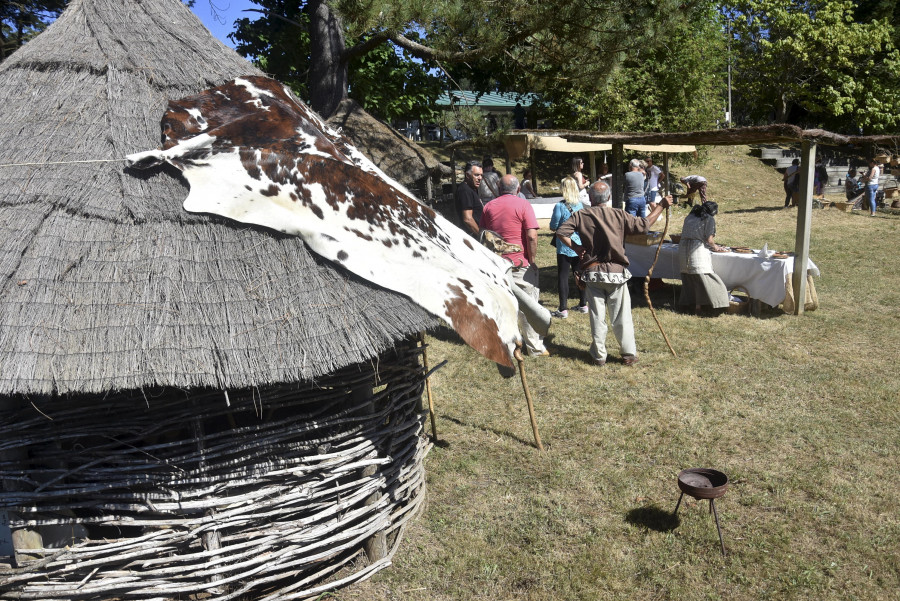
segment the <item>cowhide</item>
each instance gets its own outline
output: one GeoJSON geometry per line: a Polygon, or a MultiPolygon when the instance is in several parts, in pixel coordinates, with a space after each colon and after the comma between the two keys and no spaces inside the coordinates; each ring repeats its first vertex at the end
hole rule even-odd
{"type": "Polygon", "coordinates": [[[210,213],[302,237],[311,250],[375,284],[403,294],[433,314],[445,319],[471,347],[497,363],[512,366],[512,351],[520,338],[517,326],[517,302],[507,277],[509,265],[435,212],[417,202],[405,188],[387,176],[275,80],[257,76],[240,79],[171,103],[162,121],[163,148],[128,156],[130,166],[144,168],[168,162],[182,171],[191,188],[183,207],[190,212],[210,213]]]}

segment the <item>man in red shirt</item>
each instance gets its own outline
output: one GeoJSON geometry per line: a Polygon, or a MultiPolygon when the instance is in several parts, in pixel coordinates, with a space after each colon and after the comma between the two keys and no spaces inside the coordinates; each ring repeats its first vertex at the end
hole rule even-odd
{"type": "MultiPolygon", "coordinates": [[[[519,252],[504,254],[504,258],[513,264],[512,275],[517,286],[537,302],[539,298],[538,273],[536,262],[537,236],[538,224],[531,204],[526,200],[518,196],[519,188],[518,179],[511,173],[500,178],[499,191],[501,195],[486,204],[481,217],[480,227],[497,233],[508,243],[518,245],[523,249],[519,252]]],[[[520,310],[519,315],[519,325],[524,341],[526,353],[531,356],[545,356],[549,355],[539,334],[534,330],[520,310]]]]}

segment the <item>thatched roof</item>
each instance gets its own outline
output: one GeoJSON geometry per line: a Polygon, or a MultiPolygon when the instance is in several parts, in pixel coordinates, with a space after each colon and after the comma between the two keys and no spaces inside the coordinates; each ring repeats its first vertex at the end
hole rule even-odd
{"type": "Polygon", "coordinates": [[[124,172],[124,155],[156,147],[160,140],[160,120],[168,101],[259,71],[212,37],[195,16],[178,0],[73,0],[64,14],[45,32],[0,65],[0,227],[0,394],[91,392],[159,386],[231,388],[310,379],[345,365],[367,360],[401,337],[435,324],[436,320],[405,297],[369,286],[310,254],[301,240],[182,210],[187,188],[177,173],[135,174],[124,172]]]}
{"type": "Polygon", "coordinates": [[[412,142],[393,128],[368,113],[357,103],[351,99],[344,99],[328,121],[330,126],[342,129],[342,133],[380,169],[405,186],[413,186],[425,177],[435,177],[451,174],[451,169],[441,163],[427,150],[412,142]]]}

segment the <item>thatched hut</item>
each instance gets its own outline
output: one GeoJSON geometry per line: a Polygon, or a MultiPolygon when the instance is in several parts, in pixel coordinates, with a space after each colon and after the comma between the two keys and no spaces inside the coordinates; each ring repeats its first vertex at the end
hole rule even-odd
{"type": "Polygon", "coordinates": [[[259,71],[214,39],[179,0],[73,0],[65,13],[45,32],[0,65],[0,260],[4,275],[0,297],[0,593],[3,599],[171,599],[211,593],[214,598],[307,598],[338,584],[367,576],[390,561],[401,527],[422,503],[424,484],[422,461],[428,447],[418,406],[425,376],[417,334],[437,321],[405,297],[371,286],[311,254],[300,239],[181,210],[188,188],[177,172],[131,173],[124,171],[124,155],[157,146],[166,102],[259,71]]]}
{"type": "Polygon", "coordinates": [[[438,161],[429,151],[412,142],[392,127],[372,116],[351,98],[341,102],[334,114],[329,117],[328,122],[331,126],[342,130],[354,145],[365,153],[372,162],[420,198],[430,201],[435,198],[435,190],[440,191],[440,178],[452,175],[452,169],[438,161]]]}

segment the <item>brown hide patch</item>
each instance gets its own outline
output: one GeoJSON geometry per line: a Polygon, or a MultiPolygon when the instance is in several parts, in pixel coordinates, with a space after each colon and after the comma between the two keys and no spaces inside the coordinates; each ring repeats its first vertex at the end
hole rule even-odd
{"type": "Polygon", "coordinates": [[[450,294],[445,302],[446,311],[452,322],[453,327],[466,343],[486,357],[496,362],[509,367],[514,366],[508,349],[501,339],[497,323],[477,310],[475,306],[467,301],[462,289],[454,285],[448,285],[450,294]]]}

